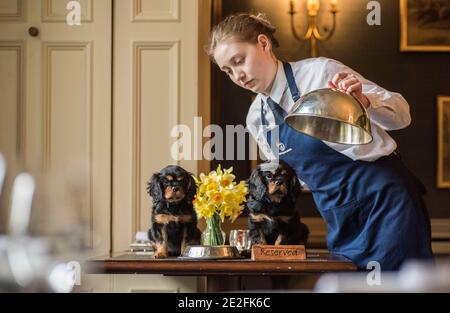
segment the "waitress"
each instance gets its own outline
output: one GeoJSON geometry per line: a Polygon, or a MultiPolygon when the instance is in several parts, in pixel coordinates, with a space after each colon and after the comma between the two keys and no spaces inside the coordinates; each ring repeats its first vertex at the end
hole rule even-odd
{"type": "Polygon", "coordinates": [[[239,13],[228,17],[213,28],[207,52],[214,62],[239,86],[257,93],[257,97],[250,107],[247,117],[247,128],[263,151],[270,145],[271,133],[261,132],[262,126],[271,129],[278,127],[280,142],[272,146],[283,147],[283,151],[272,152],[295,168],[298,176],[310,188],[319,211],[328,227],[327,244],[329,251],[350,258],[360,269],[366,269],[367,264],[372,261],[379,262],[382,270],[397,270],[406,259],[432,259],[430,222],[423,198],[425,191],[423,185],[403,164],[396,153],[396,143],[386,131],[404,128],[410,124],[409,105],[400,94],[387,91],[341,63],[328,58],[311,58],[292,63],[280,62],[271,50],[279,45],[274,36],[275,28],[264,16],[239,13]],[[373,141],[365,145],[348,145],[322,141],[293,130],[284,122],[284,118],[301,95],[317,89],[330,87],[352,95],[364,105],[371,121],[373,141]]]}

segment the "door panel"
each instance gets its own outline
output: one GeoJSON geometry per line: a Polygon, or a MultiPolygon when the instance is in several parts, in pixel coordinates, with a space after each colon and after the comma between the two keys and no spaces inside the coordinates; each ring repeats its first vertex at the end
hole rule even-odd
{"type": "Polygon", "coordinates": [[[179,14],[180,0],[164,0],[166,1],[158,0],[133,0],[133,17],[132,21],[135,22],[167,21],[178,21],[180,17],[179,14]]]}
{"type": "MultiPolygon", "coordinates": [[[[43,0],[42,7],[42,22],[59,22],[65,23],[68,11],[66,8],[69,1],[65,0],[43,0]]],[[[77,0],[80,5],[81,23],[93,22],[93,11],[94,7],[93,4],[93,0],[77,0]]]]}
{"type": "Polygon", "coordinates": [[[2,0],[0,3],[0,22],[18,22],[25,21],[25,5],[24,0],[2,0]]]}
{"type": "Polygon", "coordinates": [[[132,195],[133,205],[132,228],[133,232],[146,229],[149,225],[149,199],[145,188],[150,174],[157,167],[163,167],[171,158],[171,141],[167,139],[171,132],[171,128],[177,123],[179,114],[178,89],[179,57],[179,42],[134,42],[133,65],[133,118],[132,151],[133,155],[132,184],[132,195]],[[149,144],[157,149],[150,148],[149,144]]]}
{"type": "Polygon", "coordinates": [[[20,41],[14,42],[0,41],[0,93],[1,97],[0,116],[0,145],[2,153],[5,155],[7,163],[11,165],[18,161],[24,150],[24,129],[25,125],[24,120],[24,107],[23,102],[24,96],[24,63],[25,43],[20,41]]]}

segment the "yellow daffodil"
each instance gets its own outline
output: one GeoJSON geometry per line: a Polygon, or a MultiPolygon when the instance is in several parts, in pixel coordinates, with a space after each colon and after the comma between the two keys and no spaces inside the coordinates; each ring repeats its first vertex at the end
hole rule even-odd
{"type": "Polygon", "coordinates": [[[208,175],[201,173],[199,178],[194,177],[197,185],[197,192],[194,199],[193,204],[197,214],[199,217],[210,218],[215,214],[219,215],[222,221],[228,216],[233,221],[240,215],[243,210],[243,203],[245,202],[248,191],[245,181],[242,181],[238,183],[235,182],[235,177],[232,173],[233,168],[223,169],[219,165],[215,171],[211,171],[208,175]]]}

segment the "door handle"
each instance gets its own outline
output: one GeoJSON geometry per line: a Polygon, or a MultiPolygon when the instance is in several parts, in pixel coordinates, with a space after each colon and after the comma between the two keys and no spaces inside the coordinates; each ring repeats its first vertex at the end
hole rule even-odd
{"type": "Polygon", "coordinates": [[[39,29],[35,27],[30,27],[28,30],[29,35],[32,37],[37,37],[39,34],[39,29]]]}

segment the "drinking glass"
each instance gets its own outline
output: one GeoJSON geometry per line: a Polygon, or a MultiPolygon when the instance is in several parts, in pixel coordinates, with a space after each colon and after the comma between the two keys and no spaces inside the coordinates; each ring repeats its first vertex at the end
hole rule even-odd
{"type": "Polygon", "coordinates": [[[250,250],[251,246],[251,240],[249,230],[237,229],[230,231],[230,236],[229,241],[231,246],[235,246],[238,250],[240,253],[247,250],[250,250]]]}

